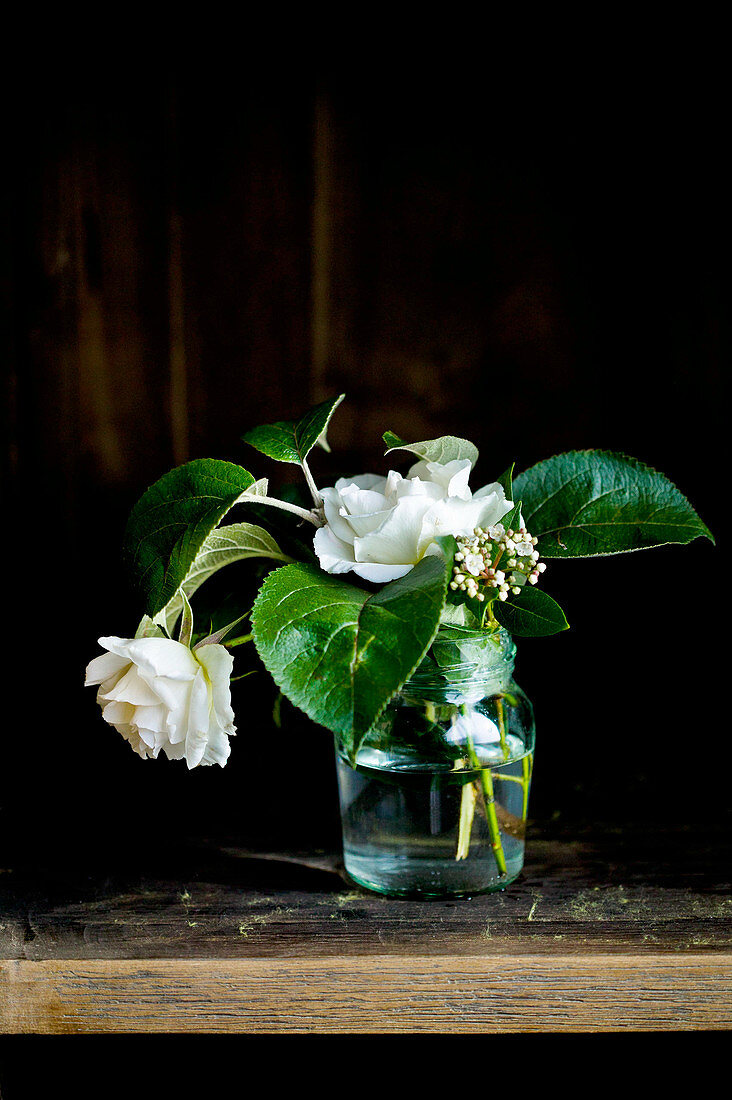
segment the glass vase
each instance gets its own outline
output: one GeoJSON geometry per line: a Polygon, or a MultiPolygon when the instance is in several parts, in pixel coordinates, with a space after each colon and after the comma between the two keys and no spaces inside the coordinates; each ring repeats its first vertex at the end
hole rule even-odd
{"type": "Polygon", "coordinates": [[[503,628],[489,632],[442,626],[425,659],[381,714],[352,761],[340,739],[335,738],[345,868],[352,880],[369,889],[392,896],[427,898],[465,897],[506,887],[521,872],[534,746],[533,706],[512,678],[516,647],[503,628]]]}

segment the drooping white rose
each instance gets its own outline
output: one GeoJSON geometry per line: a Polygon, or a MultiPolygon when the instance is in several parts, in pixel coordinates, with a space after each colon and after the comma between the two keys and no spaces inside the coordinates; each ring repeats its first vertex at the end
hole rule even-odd
{"type": "Polygon", "coordinates": [[[384,583],[406,575],[425,555],[439,552],[434,539],[441,535],[469,535],[479,526],[484,527],[497,523],[513,506],[498,483],[488,484],[473,494],[468,485],[471,463],[466,459],[443,463],[420,461],[411,467],[406,478],[391,470],[386,478],[368,474],[339,480],[334,487],[322,490],[326,524],[315,533],[314,547],[322,568],[329,573],[354,572],[365,580],[384,583]]]}
{"type": "Polygon", "coordinates": [[[157,757],[161,749],[171,759],[185,759],[189,769],[201,764],[225,764],[230,752],[229,736],[235,733],[230,697],[230,679],[234,658],[221,644],[208,644],[192,650],[183,644],[166,638],[152,637],[133,639],[102,637],[98,643],[108,652],[92,660],[86,670],[85,686],[100,685],[97,694],[104,720],[118,730],[142,758],[157,757]]]}

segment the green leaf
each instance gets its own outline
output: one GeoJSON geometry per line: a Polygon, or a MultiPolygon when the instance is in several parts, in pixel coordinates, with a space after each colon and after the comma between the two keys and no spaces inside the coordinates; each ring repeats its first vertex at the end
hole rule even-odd
{"type": "Polygon", "coordinates": [[[476,463],[479,453],[474,444],[467,440],[461,438],[448,435],[431,440],[408,444],[390,430],[383,434],[383,439],[387,446],[386,455],[395,450],[406,450],[413,453],[423,460],[445,464],[451,461],[469,459],[472,467],[476,463]]]}
{"type": "Polygon", "coordinates": [[[437,631],[445,598],[448,564],[442,554],[424,558],[408,574],[371,594],[315,567],[301,564],[288,565],[269,574],[255,602],[252,618],[255,645],[264,664],[283,693],[312,719],[339,735],[352,760],[369,728],[425,655],[437,631]]]}
{"type": "Polygon", "coordinates": [[[452,573],[454,562],[454,557],[457,550],[457,541],[454,535],[443,535],[434,537],[434,542],[438,545],[446,561],[447,567],[447,575],[448,581],[452,573]]]}
{"type": "Polygon", "coordinates": [[[269,483],[267,477],[253,482],[244,492],[242,495],[243,498],[247,498],[267,497],[268,493],[268,487],[269,483]]]}
{"type": "Polygon", "coordinates": [[[178,637],[178,641],[182,644],[190,647],[193,631],[193,612],[189,601],[185,593],[181,589],[182,609],[182,613],[178,637]]]}
{"type": "Polygon", "coordinates": [[[183,605],[183,594],[190,598],[202,584],[221,568],[236,561],[252,558],[269,558],[283,562],[291,562],[291,558],[282,551],[277,543],[267,531],[256,525],[244,522],[229,525],[215,529],[205,540],[180,588],[162,611],[158,613],[157,620],[165,623],[168,632],[172,634],[173,628],[183,605]]]}
{"type": "Polygon", "coordinates": [[[318,443],[328,449],[326,433],[332,414],[346,395],[342,395],[322,403],[310,410],[297,421],[278,422],[253,428],[243,436],[243,440],[267,456],[278,461],[302,465],[313,446],[318,443]]]}
{"type": "Polygon", "coordinates": [[[560,606],[544,592],[533,587],[525,586],[518,597],[510,595],[505,601],[495,600],[492,605],[494,615],[498,622],[513,635],[520,637],[536,637],[552,635],[569,628],[565,615],[560,606]]]}
{"type": "Polygon", "coordinates": [[[138,626],[134,638],[139,639],[152,637],[161,638],[166,637],[165,633],[161,627],[148,616],[144,614],[138,626]]]}
{"type": "Polygon", "coordinates": [[[606,451],[590,450],[561,454],[540,462],[514,479],[514,491],[523,499],[523,517],[529,532],[539,538],[541,555],[546,558],[583,557],[620,553],[671,543],[687,543],[700,536],[715,540],[684,496],[665,476],[636,459],[606,451]]]}
{"type": "Polygon", "coordinates": [[[523,502],[519,499],[510,511],[503,516],[500,521],[506,531],[511,530],[517,530],[520,526],[520,522],[522,510],[523,502]]]}
{"type": "Polygon", "coordinates": [[[497,483],[503,487],[507,500],[513,500],[513,484],[512,480],[515,463],[512,463],[510,467],[497,479],[497,483]]]}
{"type": "Polygon", "coordinates": [[[211,644],[221,644],[223,640],[230,632],[234,627],[247,618],[249,613],[247,612],[241,615],[218,630],[199,640],[193,648],[195,650],[211,644]]]}
{"type": "Polygon", "coordinates": [[[169,602],[183,582],[198,552],[209,534],[238,499],[254,482],[252,475],[240,466],[220,460],[198,459],[169,471],[146,491],[133,508],[127,524],[124,540],[124,555],[136,584],[145,599],[145,612],[152,618],[169,602]]]}

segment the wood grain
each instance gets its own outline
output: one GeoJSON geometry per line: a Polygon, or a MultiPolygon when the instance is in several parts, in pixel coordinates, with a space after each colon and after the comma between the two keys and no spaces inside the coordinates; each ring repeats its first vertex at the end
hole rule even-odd
{"type": "Polygon", "coordinates": [[[405,1033],[434,1032],[467,1033],[723,1029],[732,1025],[732,953],[719,956],[564,956],[560,961],[533,956],[459,959],[441,956],[416,960],[411,956],[281,960],[212,960],[130,961],[4,962],[0,1017],[8,1033],[258,1033],[405,1033]]]}
{"type": "Polygon", "coordinates": [[[724,1029],[732,1025],[732,915],[725,833],[721,830],[645,826],[625,830],[532,828],[525,874],[505,892],[459,901],[425,902],[384,898],[346,882],[337,855],[249,852],[231,843],[183,844],[101,870],[87,865],[5,866],[0,880],[0,1029],[12,1034],[149,1032],[334,1033],[589,1031],[724,1029]]]}

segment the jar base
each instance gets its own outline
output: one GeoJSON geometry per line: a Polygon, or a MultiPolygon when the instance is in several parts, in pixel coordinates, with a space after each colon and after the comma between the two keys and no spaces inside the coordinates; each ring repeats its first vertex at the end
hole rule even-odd
{"type": "Polygon", "coordinates": [[[454,861],[454,865],[447,866],[447,860],[378,858],[360,856],[345,852],[344,857],[345,869],[349,878],[358,885],[384,896],[422,900],[465,899],[481,894],[501,891],[517,879],[523,868],[523,852],[507,864],[507,872],[499,877],[488,875],[482,861],[474,867],[467,867],[465,861],[454,861]]]}

